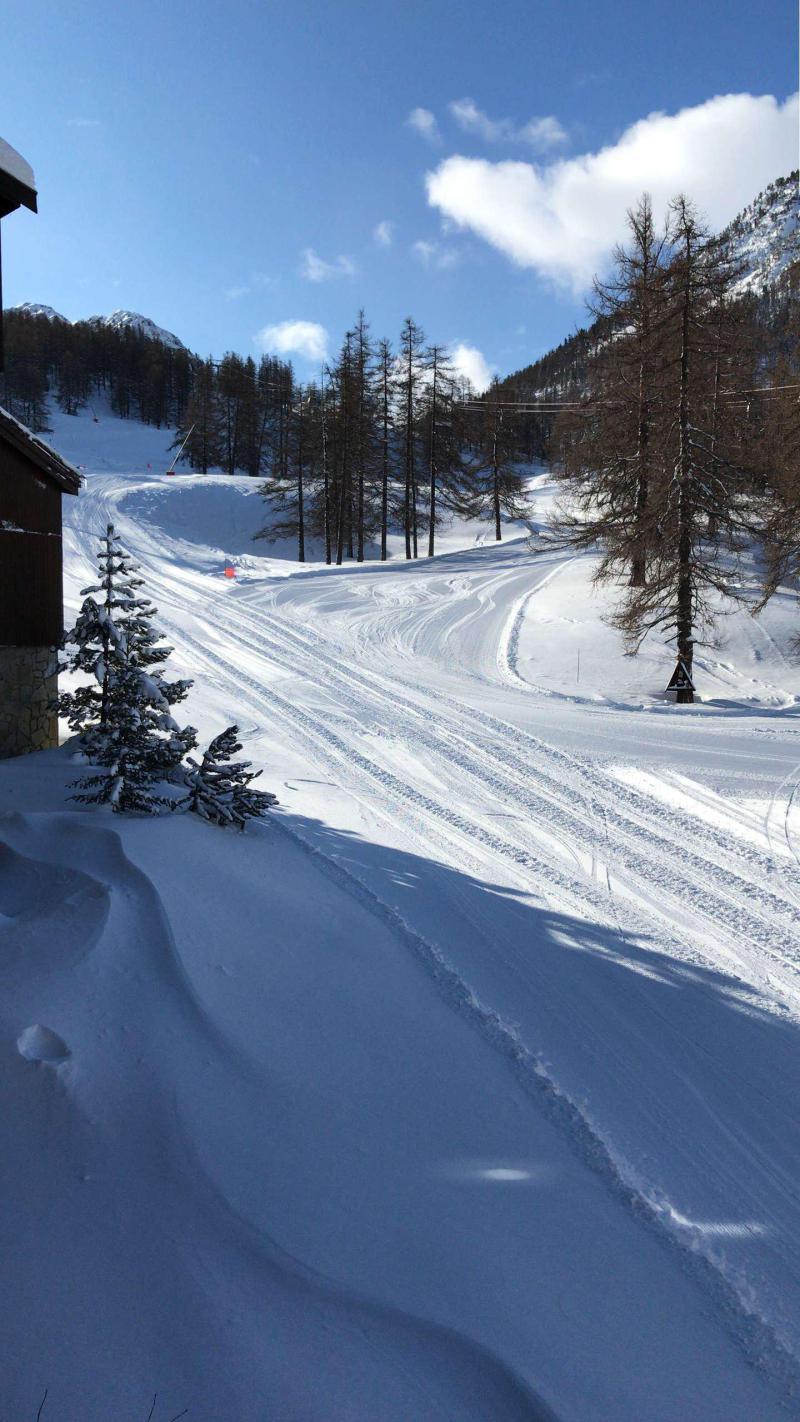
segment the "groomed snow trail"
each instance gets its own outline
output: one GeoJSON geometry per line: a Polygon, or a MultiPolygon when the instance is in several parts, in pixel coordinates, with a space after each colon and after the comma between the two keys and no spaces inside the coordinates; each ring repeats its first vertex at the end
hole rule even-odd
{"type": "MultiPolygon", "coordinates": [[[[309,863],[388,933],[417,973],[420,1015],[432,994],[506,1073],[515,1124],[497,1158],[451,1140],[434,1172],[441,1203],[398,1182],[345,1171],[346,1138],[333,1142],[325,1192],[304,1210],[278,1168],[265,1165],[271,1234],[288,1253],[346,1291],[468,1337],[565,1419],[768,1419],[791,1415],[800,1366],[800,1229],[796,1103],[800,1077],[800,903],[795,789],[800,775],[800,741],[792,713],[800,679],[767,631],[756,676],[736,659],[751,634],[733,637],[710,704],[676,714],[631,678],[587,593],[586,561],[531,547],[520,533],[499,547],[480,545],[414,564],[296,572],[262,545],[240,544],[235,584],[225,584],[215,530],[240,528],[254,512],[248,482],[94,474],[68,514],[67,569],[71,600],[91,577],[96,536],[110,519],[141,564],[180,670],[198,681],[186,715],[209,735],[234,718],[285,808],[277,830],[310,855],[309,863]],[[464,1208],[465,1180],[484,1180],[481,1196],[464,1208]],[[392,1247],[397,1209],[404,1213],[404,1248],[392,1247]]],[[[198,1128],[193,1146],[224,1197],[251,1223],[264,1205],[212,1156],[219,1147],[198,1128]]],[[[398,1109],[377,1061],[367,1110],[354,1128],[364,1154],[393,1149],[382,1127],[371,1141],[369,1122],[398,1109]]],[[[453,1093],[469,1058],[458,1044],[446,1076],[427,1075],[424,1093],[453,1093]]],[[[368,1031],[392,1030],[392,1006],[365,992],[363,1011],[379,1015],[368,1031]]],[[[139,833],[136,850],[170,911],[167,888],[139,833]]],[[[206,993],[205,1007],[222,1039],[237,1031],[206,993]]],[[[299,1107],[292,1151],[309,1163],[299,1107]]],[[[233,1156],[244,1107],[227,1132],[233,1156]]]]}

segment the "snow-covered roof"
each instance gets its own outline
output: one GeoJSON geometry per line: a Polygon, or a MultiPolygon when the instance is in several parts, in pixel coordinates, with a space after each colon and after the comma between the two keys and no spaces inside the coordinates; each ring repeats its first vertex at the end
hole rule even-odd
{"type": "Polygon", "coordinates": [[[32,168],[20,154],[4,140],[0,137],[0,216],[4,208],[8,211],[23,204],[36,212],[36,184],[32,168]]]}
{"type": "Polygon", "coordinates": [[[4,140],[0,137],[0,166],[25,186],[36,190],[35,180],[32,168],[23,157],[4,140]]]}
{"type": "Polygon", "coordinates": [[[0,407],[0,444],[7,443],[24,455],[38,468],[40,472],[51,479],[61,487],[63,491],[73,494],[78,494],[81,484],[81,474],[50,446],[2,407],[0,407]]]}

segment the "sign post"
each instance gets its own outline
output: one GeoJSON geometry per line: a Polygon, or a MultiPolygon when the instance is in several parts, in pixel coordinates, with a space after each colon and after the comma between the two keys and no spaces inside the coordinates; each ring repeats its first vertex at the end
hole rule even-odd
{"type": "Polygon", "coordinates": [[[694,684],[683,660],[679,657],[674,671],[666,689],[668,693],[675,691],[676,704],[689,704],[693,702],[695,689],[694,684]]]}

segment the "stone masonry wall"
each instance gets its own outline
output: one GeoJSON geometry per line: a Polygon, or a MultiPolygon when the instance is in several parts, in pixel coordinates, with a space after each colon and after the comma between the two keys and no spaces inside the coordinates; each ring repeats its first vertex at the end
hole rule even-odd
{"type": "Polygon", "coordinates": [[[1,646],[0,651],[0,759],[58,746],[57,717],[50,704],[57,694],[57,652],[52,648],[1,646]]]}

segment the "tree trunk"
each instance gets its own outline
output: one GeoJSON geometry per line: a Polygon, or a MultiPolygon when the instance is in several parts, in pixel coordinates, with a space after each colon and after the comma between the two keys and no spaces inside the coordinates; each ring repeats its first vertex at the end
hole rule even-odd
{"type": "Polygon", "coordinates": [[[343,421],[342,461],[340,493],[338,513],[336,566],[341,566],[343,559],[348,486],[347,429],[346,410],[343,421]]]}
{"type": "Polygon", "coordinates": [[[324,524],[325,557],[326,565],[330,565],[332,560],[331,541],[329,476],[327,452],[327,436],[326,413],[324,385],[324,373],[321,388],[321,428],[323,472],[324,524]]]}
{"type": "Polygon", "coordinates": [[[411,506],[414,483],[413,460],[413,408],[412,359],[409,353],[407,376],[406,427],[406,474],[404,508],[404,526],[406,559],[410,560],[412,556],[411,537],[411,506]]]}
{"type": "Polygon", "coordinates": [[[418,498],[416,471],[412,466],[412,484],[411,493],[412,505],[411,509],[412,517],[412,536],[413,558],[418,559],[418,514],[417,510],[418,498]]]}
{"type": "MultiPolygon", "coordinates": [[[[718,414],[721,376],[721,363],[720,352],[721,334],[720,327],[722,318],[721,313],[716,334],[714,384],[714,389],[710,446],[711,466],[711,475],[715,475],[715,463],[714,459],[717,440],[718,414]]],[[[717,519],[715,511],[712,507],[708,512],[707,534],[710,539],[715,539],[717,535],[717,519]]]]}
{"type": "Polygon", "coordinates": [[[646,561],[642,541],[642,528],[649,492],[649,407],[645,391],[645,371],[643,361],[640,367],[639,392],[638,448],[638,471],[636,509],[637,541],[631,565],[630,587],[644,587],[646,577],[646,561]]]}
{"type": "Polygon", "coordinates": [[[362,367],[360,373],[359,408],[358,462],[357,483],[357,562],[364,562],[364,434],[363,430],[364,422],[364,375],[362,358],[362,367]]]}
{"type": "Polygon", "coordinates": [[[432,370],[431,412],[430,451],[429,522],[428,556],[433,558],[435,546],[436,492],[436,426],[437,404],[437,362],[434,354],[432,370]]]}
{"type": "MultiPolygon", "coordinates": [[[[303,450],[302,427],[299,427],[298,433],[297,469],[298,489],[298,562],[305,563],[305,541],[304,508],[303,463],[303,450]]],[[[303,418],[302,413],[299,418],[303,418]]]]}
{"type": "MultiPolygon", "coordinates": [[[[691,679],[693,654],[693,587],[691,562],[692,548],[692,503],[690,486],[692,463],[690,443],[689,398],[689,326],[691,291],[691,261],[690,240],[686,238],[686,276],[683,300],[680,376],[678,476],[679,482],[678,525],[678,575],[676,620],[678,656],[691,679]]],[[[690,686],[677,690],[676,697],[677,704],[692,704],[695,697],[690,686]]]]}
{"type": "Polygon", "coordinates": [[[495,522],[495,533],[496,541],[501,541],[501,521],[500,498],[498,456],[498,438],[499,426],[502,416],[496,408],[493,433],[492,458],[493,492],[493,503],[495,522]]]}
{"type": "Polygon", "coordinates": [[[384,363],[383,380],[383,431],[382,456],[381,522],[381,561],[387,561],[388,508],[388,471],[389,467],[388,440],[388,369],[384,363]]]}

